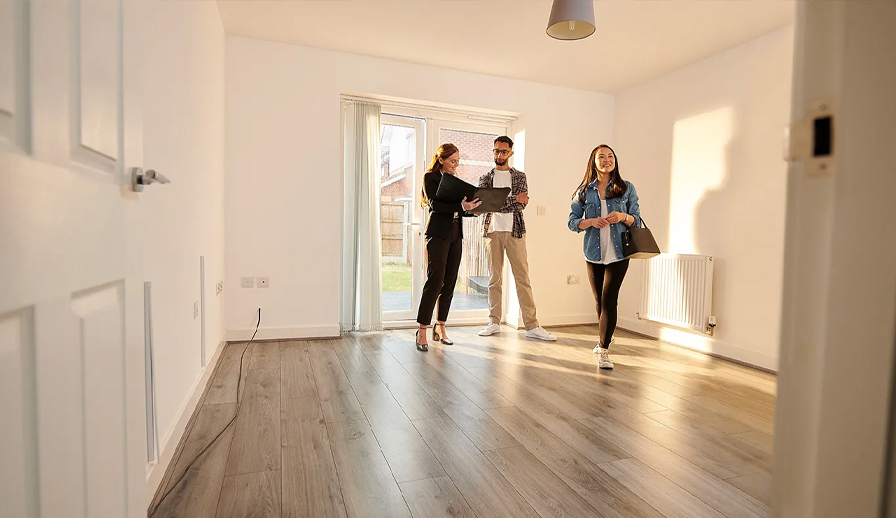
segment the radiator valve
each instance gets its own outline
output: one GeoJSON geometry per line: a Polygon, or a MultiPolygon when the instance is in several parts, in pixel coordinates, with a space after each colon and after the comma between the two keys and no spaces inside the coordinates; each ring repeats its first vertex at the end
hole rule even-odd
{"type": "Polygon", "coordinates": [[[711,337],[714,333],[714,330],[717,324],[716,317],[714,316],[710,316],[708,320],[708,333],[711,337]]]}

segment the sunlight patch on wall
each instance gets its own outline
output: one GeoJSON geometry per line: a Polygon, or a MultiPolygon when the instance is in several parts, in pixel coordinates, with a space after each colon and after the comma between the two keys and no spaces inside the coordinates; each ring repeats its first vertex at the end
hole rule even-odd
{"type": "Polygon", "coordinates": [[[720,188],[727,177],[727,149],[733,133],[733,108],[727,107],[677,121],[674,125],[670,197],[669,252],[673,253],[690,254],[701,253],[697,248],[695,232],[697,213],[700,203],[707,193],[720,188]]]}

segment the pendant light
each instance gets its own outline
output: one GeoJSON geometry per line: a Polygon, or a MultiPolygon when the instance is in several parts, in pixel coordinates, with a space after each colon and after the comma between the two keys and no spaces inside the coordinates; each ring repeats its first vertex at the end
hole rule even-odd
{"type": "Polygon", "coordinates": [[[576,40],[586,38],[595,32],[595,20],[592,0],[553,0],[552,8],[548,26],[546,31],[549,36],[561,40],[576,40]]]}

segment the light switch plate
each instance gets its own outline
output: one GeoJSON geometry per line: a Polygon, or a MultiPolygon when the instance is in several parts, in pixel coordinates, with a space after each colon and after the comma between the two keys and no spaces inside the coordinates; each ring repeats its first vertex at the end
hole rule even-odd
{"type": "Polygon", "coordinates": [[[260,288],[268,288],[270,284],[270,280],[269,277],[258,277],[257,280],[257,287],[260,288]]]}
{"type": "Polygon", "coordinates": [[[241,287],[246,288],[254,288],[255,286],[255,278],[253,277],[243,277],[241,280],[241,287]]]}
{"type": "Polygon", "coordinates": [[[536,212],[538,216],[542,216],[546,214],[546,207],[544,206],[537,206],[536,211],[536,212]]]}

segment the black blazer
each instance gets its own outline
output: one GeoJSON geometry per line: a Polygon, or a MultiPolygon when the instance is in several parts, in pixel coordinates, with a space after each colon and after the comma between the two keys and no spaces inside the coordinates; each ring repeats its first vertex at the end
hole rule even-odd
{"type": "MultiPolygon", "coordinates": [[[[476,215],[469,213],[465,213],[461,203],[448,203],[437,200],[435,196],[443,173],[437,172],[428,172],[424,174],[423,185],[424,191],[428,200],[429,212],[428,222],[425,231],[425,235],[430,236],[439,237],[445,239],[449,237],[452,227],[455,213],[459,213],[463,217],[473,217],[476,215]]],[[[461,240],[463,237],[463,225],[461,225],[461,240]]]]}

